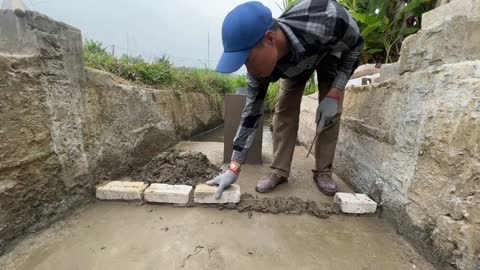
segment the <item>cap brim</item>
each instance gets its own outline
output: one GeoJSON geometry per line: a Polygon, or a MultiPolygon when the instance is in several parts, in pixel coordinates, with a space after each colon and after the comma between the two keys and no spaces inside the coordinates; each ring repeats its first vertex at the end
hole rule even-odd
{"type": "Polygon", "coordinates": [[[222,73],[232,73],[240,69],[247,59],[251,50],[250,48],[249,50],[233,52],[224,52],[221,57],[216,68],[216,71],[222,73]]]}

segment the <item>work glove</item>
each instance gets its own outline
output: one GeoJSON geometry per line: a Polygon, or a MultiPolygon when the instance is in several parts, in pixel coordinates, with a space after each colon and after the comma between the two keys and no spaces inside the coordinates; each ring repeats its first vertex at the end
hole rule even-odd
{"type": "Polygon", "coordinates": [[[206,182],[207,185],[214,186],[218,186],[217,190],[215,194],[215,198],[218,199],[220,198],[224,190],[228,188],[231,184],[235,183],[238,179],[239,175],[229,169],[227,169],[224,173],[218,176],[212,180],[206,182]]]}
{"type": "Polygon", "coordinates": [[[316,130],[317,134],[320,134],[323,129],[327,126],[333,123],[336,115],[338,114],[338,100],[334,98],[330,97],[327,96],[322,100],[317,108],[316,119],[317,126],[316,130]]]}

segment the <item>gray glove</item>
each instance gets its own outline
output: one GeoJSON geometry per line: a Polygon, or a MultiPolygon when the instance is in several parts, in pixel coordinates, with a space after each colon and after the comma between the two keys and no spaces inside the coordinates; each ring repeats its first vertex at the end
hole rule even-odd
{"type": "Polygon", "coordinates": [[[320,103],[317,109],[316,119],[317,127],[316,131],[318,135],[323,129],[325,127],[333,123],[334,119],[338,112],[338,100],[330,97],[325,97],[320,103]]]}
{"type": "Polygon", "coordinates": [[[212,186],[216,185],[219,187],[218,188],[215,194],[215,198],[218,199],[220,198],[224,190],[226,189],[232,184],[236,182],[239,176],[230,170],[226,170],[224,173],[218,176],[214,179],[206,182],[206,184],[212,186]]]}

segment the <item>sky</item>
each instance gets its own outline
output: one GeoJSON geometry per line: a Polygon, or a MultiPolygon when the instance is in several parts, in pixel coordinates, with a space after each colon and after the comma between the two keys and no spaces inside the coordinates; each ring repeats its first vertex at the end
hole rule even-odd
{"type": "MultiPolygon", "coordinates": [[[[52,18],[69,24],[81,30],[83,38],[93,39],[101,42],[111,51],[115,44],[115,55],[120,56],[125,53],[134,56],[141,55],[146,59],[152,59],[166,55],[176,66],[205,67],[215,68],[217,62],[223,50],[221,39],[221,25],[226,14],[236,6],[248,0],[146,0],[24,0],[25,4],[31,9],[47,15],[52,18]]],[[[271,9],[274,17],[278,17],[281,13],[279,6],[283,0],[261,0],[262,3],[271,9]]]]}

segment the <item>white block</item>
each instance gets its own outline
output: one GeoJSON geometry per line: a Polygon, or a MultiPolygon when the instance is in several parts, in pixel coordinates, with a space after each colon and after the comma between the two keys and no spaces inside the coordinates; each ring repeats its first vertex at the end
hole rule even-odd
{"type": "Polygon", "coordinates": [[[340,205],[341,211],[345,213],[358,214],[369,213],[373,213],[376,211],[377,203],[364,194],[352,193],[336,193],[334,198],[334,202],[340,205]]]}
{"type": "Polygon", "coordinates": [[[240,188],[238,185],[232,185],[222,193],[222,197],[217,200],[214,195],[217,189],[217,186],[211,186],[204,184],[200,184],[196,186],[194,194],[194,203],[212,204],[235,203],[240,202],[240,195],[241,197],[240,188]]]}
{"type": "Polygon", "coordinates": [[[148,186],[148,184],[143,182],[118,181],[117,181],[106,182],[98,185],[96,191],[96,195],[97,199],[104,200],[143,200],[143,193],[148,186]]]}
{"type": "Polygon", "coordinates": [[[156,183],[152,184],[145,190],[144,197],[147,202],[162,203],[182,204],[186,204],[189,202],[189,198],[193,188],[192,186],[184,185],[176,185],[160,184],[156,183]]]}

